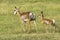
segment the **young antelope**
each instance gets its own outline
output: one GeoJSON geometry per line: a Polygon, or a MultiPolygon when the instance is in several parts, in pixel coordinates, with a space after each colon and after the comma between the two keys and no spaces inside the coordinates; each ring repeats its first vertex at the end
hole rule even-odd
{"type": "MultiPolygon", "coordinates": [[[[53,18],[53,20],[45,18],[44,17],[43,11],[40,12],[42,13],[39,15],[40,19],[41,17],[42,23],[48,25],[49,23],[52,27],[53,26],[54,31],[56,29],[55,20],[53,18]]],[[[46,31],[47,33],[47,29],[46,27],[46,31]]]]}

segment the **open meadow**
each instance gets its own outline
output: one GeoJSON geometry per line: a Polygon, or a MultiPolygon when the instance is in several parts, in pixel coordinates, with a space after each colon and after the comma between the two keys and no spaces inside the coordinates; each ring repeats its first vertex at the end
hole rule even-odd
{"type": "MultiPolygon", "coordinates": [[[[60,40],[60,0],[0,0],[0,40],[60,40]],[[38,31],[37,29],[38,33],[36,33],[36,29],[32,21],[32,26],[30,31],[32,31],[30,33],[24,32],[23,32],[20,20],[19,14],[14,15],[13,12],[14,12],[14,8],[15,6],[19,7],[21,12],[25,12],[29,11],[35,13],[36,15],[36,17],[37,21],[36,19],[37,23],[38,27],[37,25],[38,31]],[[41,22],[41,19],[37,16],[42,12],[40,11],[44,11],[44,14],[46,18],[51,19],[55,19],[56,21],[56,26],[57,24],[56,28],[56,32],[54,33],[53,34],[53,30],[51,26],[52,25],[43,25],[41,22]],[[48,28],[49,33],[46,33],[45,28],[47,26],[48,28]]],[[[27,31],[29,27],[28,26],[28,22],[26,25],[26,29],[27,31]]]]}

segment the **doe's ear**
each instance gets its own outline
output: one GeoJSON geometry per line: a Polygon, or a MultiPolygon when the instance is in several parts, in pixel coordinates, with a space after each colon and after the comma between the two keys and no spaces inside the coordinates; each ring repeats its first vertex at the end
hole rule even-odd
{"type": "Polygon", "coordinates": [[[17,9],[16,5],[15,8],[16,9],[17,9]]]}
{"type": "Polygon", "coordinates": [[[19,10],[20,8],[21,7],[16,7],[15,5],[15,9],[19,10]]]}

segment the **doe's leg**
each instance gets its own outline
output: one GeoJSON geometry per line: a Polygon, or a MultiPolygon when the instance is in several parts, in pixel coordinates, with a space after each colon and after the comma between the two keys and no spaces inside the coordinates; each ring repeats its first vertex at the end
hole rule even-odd
{"type": "Polygon", "coordinates": [[[26,32],[26,27],[25,29],[26,26],[24,22],[24,21],[21,20],[21,26],[24,32],[26,32]]]}
{"type": "Polygon", "coordinates": [[[36,29],[36,33],[38,31],[37,26],[37,24],[35,20],[34,22],[35,27],[36,29]]]}
{"type": "Polygon", "coordinates": [[[28,33],[30,33],[31,27],[31,21],[28,21],[29,28],[28,29],[28,33]]]}

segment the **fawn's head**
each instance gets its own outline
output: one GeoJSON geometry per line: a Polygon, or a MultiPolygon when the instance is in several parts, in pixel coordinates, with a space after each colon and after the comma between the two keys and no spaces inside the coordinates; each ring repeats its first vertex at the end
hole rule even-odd
{"type": "Polygon", "coordinates": [[[43,12],[42,10],[40,15],[39,13],[39,17],[44,17],[43,12]]]}

